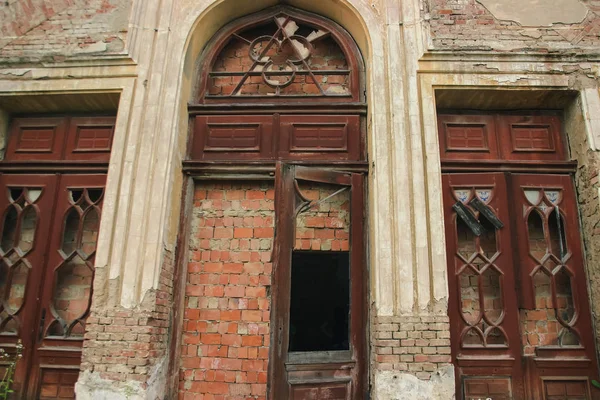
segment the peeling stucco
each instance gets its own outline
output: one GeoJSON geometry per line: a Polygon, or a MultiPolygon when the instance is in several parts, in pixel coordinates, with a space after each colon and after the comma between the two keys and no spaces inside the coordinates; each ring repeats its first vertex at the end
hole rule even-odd
{"type": "Polygon", "coordinates": [[[455,398],[454,373],[454,367],[450,366],[440,369],[434,373],[429,381],[421,380],[409,373],[401,373],[397,371],[379,371],[375,373],[373,392],[373,399],[378,400],[450,400],[455,398]]]}
{"type": "Polygon", "coordinates": [[[546,0],[531,0],[527,1],[517,0],[476,0],[483,5],[497,18],[501,20],[513,21],[524,26],[548,26],[554,24],[573,24],[581,22],[585,17],[588,11],[587,7],[578,0],[553,0],[549,2],[546,0]]]}

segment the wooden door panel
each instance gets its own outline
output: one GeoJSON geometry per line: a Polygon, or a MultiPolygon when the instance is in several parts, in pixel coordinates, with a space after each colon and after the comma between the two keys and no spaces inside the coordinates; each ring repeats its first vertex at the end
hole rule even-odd
{"type": "Polygon", "coordinates": [[[79,368],[83,339],[85,331],[85,320],[88,316],[91,304],[94,273],[94,261],[106,175],[67,175],[62,177],[57,192],[55,207],[55,222],[50,232],[51,239],[43,287],[40,302],[38,340],[34,355],[29,394],[41,395],[56,390],[65,397],[70,391],[68,382],[79,368]],[[48,384],[46,376],[54,377],[59,373],[61,385],[48,384]]]}
{"type": "Polygon", "coordinates": [[[498,135],[502,140],[502,149],[503,159],[510,160],[542,160],[546,161],[566,159],[566,152],[561,133],[560,126],[560,121],[557,116],[541,115],[534,116],[528,115],[508,115],[506,116],[500,116],[498,126],[498,135]]]}
{"type": "Polygon", "coordinates": [[[513,399],[512,386],[512,379],[509,377],[499,377],[495,378],[471,376],[463,379],[464,394],[465,400],[486,399],[490,398],[496,400],[509,400],[513,399]]]}
{"type": "Polygon", "coordinates": [[[514,266],[512,255],[510,224],[507,202],[507,189],[504,175],[500,173],[486,174],[455,174],[443,176],[445,218],[449,284],[449,313],[451,320],[451,343],[453,359],[457,368],[457,384],[464,396],[474,392],[495,390],[500,383],[510,384],[510,393],[516,399],[521,398],[523,391],[520,344],[516,296],[514,288],[514,266]],[[501,375],[514,377],[512,379],[494,382],[480,380],[501,375]]]}
{"type": "Polygon", "coordinates": [[[5,160],[9,161],[22,160],[60,160],[64,151],[64,141],[66,133],[67,119],[57,117],[55,118],[15,118],[12,123],[11,132],[7,145],[5,160]]]}
{"type": "Polygon", "coordinates": [[[195,116],[194,130],[190,155],[192,159],[203,160],[237,160],[260,159],[273,159],[273,116],[262,116],[236,115],[234,116],[195,116]]]}
{"type": "Polygon", "coordinates": [[[452,354],[457,368],[458,394],[466,399],[482,397],[520,399],[595,399],[590,382],[597,374],[585,274],[583,262],[574,189],[570,175],[512,175],[496,174],[448,174],[443,176],[449,282],[452,354]],[[479,329],[474,341],[465,331],[475,328],[482,322],[486,330],[497,329],[492,321],[485,318],[490,299],[502,305],[504,314],[501,324],[507,335],[508,346],[486,346],[485,330],[479,329]],[[483,210],[474,197],[489,206],[504,226],[496,231],[496,246],[484,245],[489,226],[481,230],[483,210]],[[492,264],[502,276],[503,298],[486,299],[492,282],[480,272],[492,264]],[[511,390],[500,390],[501,385],[509,386],[511,390]],[[494,390],[505,394],[491,395],[494,390]],[[490,257],[488,253],[490,248],[494,254],[490,257]]]}
{"type": "Polygon", "coordinates": [[[579,223],[574,191],[571,177],[567,175],[513,175],[512,177],[519,256],[521,268],[521,289],[523,306],[528,314],[546,311],[555,316],[558,336],[550,337],[546,343],[538,343],[536,352],[545,352],[550,356],[554,356],[554,352],[578,352],[578,348],[593,348],[586,279],[579,233],[579,223]],[[564,336],[560,339],[561,331],[564,336]]]}
{"type": "Polygon", "coordinates": [[[296,166],[279,163],[276,178],[277,228],[275,253],[274,280],[278,284],[274,287],[272,329],[275,333],[269,365],[270,397],[280,399],[360,399],[364,396],[365,364],[365,325],[366,289],[364,284],[363,179],[362,175],[296,166]],[[329,300],[301,312],[298,306],[306,307],[312,300],[302,296],[303,289],[311,293],[328,291],[335,294],[329,300]],[[320,281],[332,283],[328,289],[317,287],[320,281]],[[334,274],[340,280],[333,280],[334,274]]]}
{"type": "Polygon", "coordinates": [[[501,160],[505,162],[534,161],[565,161],[567,154],[561,132],[560,118],[555,115],[459,114],[439,114],[438,119],[438,127],[441,159],[447,161],[456,160],[469,161],[474,163],[492,160],[501,160]]]}
{"type": "Polygon", "coordinates": [[[525,354],[533,359],[528,365],[532,379],[540,398],[548,399],[559,398],[593,398],[589,381],[597,376],[597,365],[587,289],[587,280],[583,262],[577,206],[573,183],[571,175],[532,175],[519,174],[511,176],[517,247],[520,263],[521,322],[525,354]],[[586,387],[584,395],[569,394],[576,387],[586,387]],[[572,384],[556,383],[556,376],[563,380],[572,376],[572,384]]]}
{"type": "Polygon", "coordinates": [[[37,300],[44,272],[44,259],[48,244],[47,233],[52,223],[52,209],[54,202],[57,178],[53,175],[10,175],[2,174],[0,178],[0,210],[2,210],[2,221],[0,227],[0,294],[1,301],[0,308],[0,346],[12,354],[18,339],[24,344],[23,359],[18,363],[15,375],[14,389],[18,396],[26,385],[33,354],[33,344],[36,340],[35,332],[37,325],[36,317],[38,304],[37,300]]]}
{"type": "Polygon", "coordinates": [[[70,119],[69,128],[67,134],[65,159],[69,160],[90,161],[109,161],[110,154],[115,126],[115,117],[75,117],[70,119]]]}
{"type": "Polygon", "coordinates": [[[438,124],[441,158],[451,160],[461,159],[482,160],[492,160],[501,158],[500,157],[494,116],[488,115],[456,115],[440,114],[438,117],[438,124]]]}
{"type": "Polygon", "coordinates": [[[43,400],[68,399],[74,399],[75,397],[74,387],[79,375],[79,367],[78,365],[70,370],[68,369],[41,368],[40,375],[40,385],[37,399],[43,400]]]}
{"type": "Polygon", "coordinates": [[[294,115],[282,115],[280,119],[281,123],[281,137],[279,143],[279,157],[283,159],[297,160],[318,159],[360,160],[360,116],[294,115]]]}

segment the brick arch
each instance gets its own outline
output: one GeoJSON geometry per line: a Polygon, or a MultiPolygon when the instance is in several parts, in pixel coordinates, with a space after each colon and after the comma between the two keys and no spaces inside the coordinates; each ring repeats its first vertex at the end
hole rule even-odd
{"type": "Polygon", "coordinates": [[[278,6],[235,20],[219,30],[205,48],[197,66],[198,76],[194,91],[197,103],[227,103],[270,101],[283,102],[318,101],[325,98],[327,102],[349,102],[364,101],[364,64],[360,50],[348,32],[336,23],[323,17],[287,6],[278,6]]]}

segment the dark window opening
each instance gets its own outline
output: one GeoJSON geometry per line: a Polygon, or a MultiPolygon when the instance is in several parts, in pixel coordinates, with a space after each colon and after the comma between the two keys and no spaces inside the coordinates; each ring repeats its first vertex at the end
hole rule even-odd
{"type": "Polygon", "coordinates": [[[316,351],[349,350],[349,321],[350,299],[349,252],[301,251],[294,251],[292,257],[291,295],[289,351],[316,351]]]}

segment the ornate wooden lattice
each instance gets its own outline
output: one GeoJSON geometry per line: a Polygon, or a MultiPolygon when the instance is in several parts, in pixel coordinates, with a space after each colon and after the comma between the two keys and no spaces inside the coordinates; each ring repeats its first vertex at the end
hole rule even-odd
{"type": "Polygon", "coordinates": [[[449,305],[452,354],[463,383],[459,388],[460,397],[478,396],[503,398],[500,393],[512,393],[507,399],[541,399],[545,391],[556,393],[567,390],[563,382],[573,379],[572,393],[585,393],[584,399],[589,399],[590,380],[596,373],[593,339],[578,226],[578,218],[573,184],[569,175],[481,173],[447,174],[443,176],[449,280],[449,305]]]}
{"type": "Polygon", "coordinates": [[[473,187],[469,188],[457,188],[452,191],[455,199],[469,209],[485,230],[477,237],[462,219],[456,217],[457,242],[458,246],[455,255],[457,259],[456,278],[460,293],[461,318],[464,323],[460,339],[462,347],[508,347],[508,337],[503,325],[505,315],[503,290],[504,282],[504,266],[500,259],[503,249],[499,248],[496,230],[486,219],[481,217],[480,212],[469,205],[472,200],[477,199],[487,206],[496,206],[495,187],[473,187]]]}
{"type": "Polygon", "coordinates": [[[331,27],[324,26],[318,20],[294,13],[278,12],[265,17],[262,21],[243,24],[229,32],[214,49],[208,58],[200,89],[201,97],[207,100],[232,99],[281,98],[336,98],[347,101],[358,99],[358,66],[354,56],[349,56],[349,51],[357,51],[350,41],[331,27]]]}
{"type": "Polygon", "coordinates": [[[536,320],[538,314],[543,311],[547,316],[541,328],[537,322],[535,330],[529,329],[525,350],[525,354],[533,354],[535,347],[546,346],[565,348],[577,348],[581,346],[581,332],[577,322],[581,313],[576,282],[582,273],[571,248],[572,240],[568,240],[572,230],[571,223],[564,213],[572,212],[564,200],[564,192],[560,180],[556,187],[520,187],[524,223],[527,230],[527,241],[526,245],[528,260],[526,271],[529,290],[526,300],[530,309],[522,311],[524,323],[536,320]]]}
{"type": "Polygon", "coordinates": [[[94,274],[94,260],[103,194],[103,189],[99,188],[89,189],[68,189],[69,210],[64,214],[62,244],[58,252],[63,261],[54,270],[54,289],[49,309],[52,315],[52,319],[46,332],[49,337],[59,336],[64,337],[83,337],[85,320],[90,310],[92,285],[94,274]]]}
{"type": "Polygon", "coordinates": [[[35,203],[42,193],[42,189],[38,188],[14,187],[6,191],[9,203],[4,213],[1,236],[0,253],[0,333],[4,334],[15,335],[19,334],[28,281],[32,266],[27,256],[33,247],[39,211],[35,203]]]}

